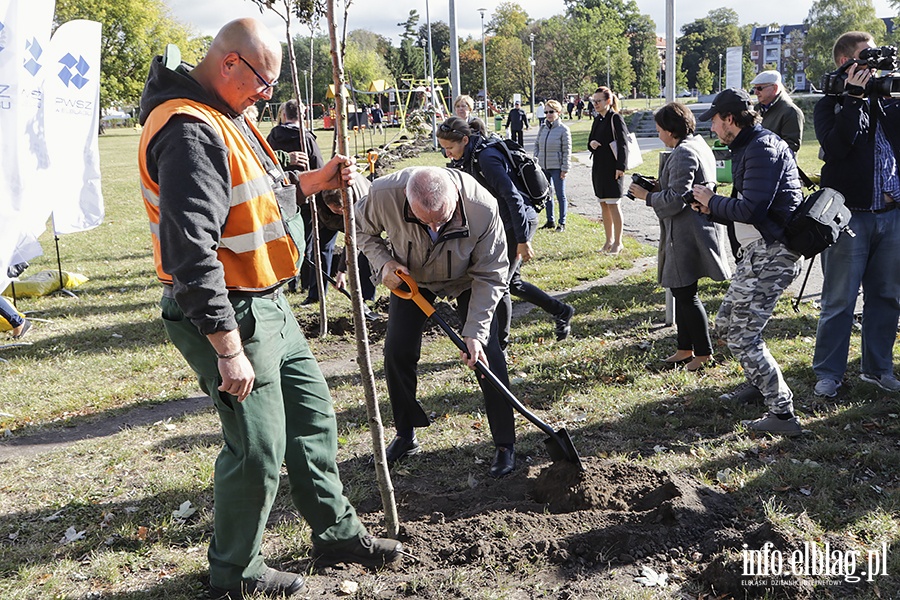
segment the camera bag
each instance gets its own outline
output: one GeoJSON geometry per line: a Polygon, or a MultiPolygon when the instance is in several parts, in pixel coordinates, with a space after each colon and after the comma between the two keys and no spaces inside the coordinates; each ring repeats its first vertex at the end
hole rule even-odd
{"type": "Polygon", "coordinates": [[[510,139],[493,139],[475,148],[473,162],[477,165],[481,151],[488,146],[497,146],[506,158],[512,172],[512,180],[518,190],[522,193],[524,200],[538,212],[542,211],[546,202],[550,196],[550,184],[545,174],[534,158],[517,143],[510,139]]]}
{"type": "Polygon", "coordinates": [[[824,187],[805,197],[792,214],[785,228],[785,242],[788,247],[808,258],[812,258],[836,242],[842,233],[847,232],[850,236],[854,235],[848,226],[851,216],[850,210],[846,207],[843,195],[835,189],[824,187]]]}

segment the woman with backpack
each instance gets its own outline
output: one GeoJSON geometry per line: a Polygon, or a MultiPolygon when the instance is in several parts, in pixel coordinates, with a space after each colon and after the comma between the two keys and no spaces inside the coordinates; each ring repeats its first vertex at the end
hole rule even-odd
{"type": "Polygon", "coordinates": [[[543,227],[561,232],[565,230],[567,210],[567,201],[565,189],[565,179],[570,167],[571,143],[571,134],[569,128],[561,120],[562,106],[557,100],[548,100],[545,110],[545,118],[537,133],[534,148],[534,155],[543,171],[552,182],[559,208],[559,219],[557,225],[554,220],[554,203],[551,197],[546,204],[547,210],[547,220],[543,227]]]}
{"type": "Polygon", "coordinates": [[[627,161],[627,140],[628,130],[623,119],[619,113],[618,99],[609,88],[602,86],[597,88],[592,98],[592,103],[597,112],[588,140],[588,148],[592,157],[592,180],[594,192],[601,204],[601,212],[606,238],[602,251],[617,255],[622,249],[623,218],[619,203],[627,188],[625,173],[627,161]],[[612,147],[614,143],[618,145],[615,152],[612,147]]]}
{"type": "MultiPolygon", "coordinates": [[[[497,199],[500,215],[506,234],[510,266],[509,279],[510,293],[539,307],[554,317],[557,340],[565,340],[571,331],[570,322],[575,311],[573,307],[552,297],[536,286],[523,280],[520,274],[521,263],[535,256],[531,243],[537,228],[538,217],[534,207],[527,202],[514,181],[509,162],[505,155],[496,145],[504,141],[487,140],[471,128],[463,118],[450,117],[438,127],[437,138],[446,156],[452,160],[451,166],[462,170],[472,176],[497,199]]],[[[498,308],[501,347],[505,350],[508,344],[511,321],[511,299],[507,293],[498,308]]]]}

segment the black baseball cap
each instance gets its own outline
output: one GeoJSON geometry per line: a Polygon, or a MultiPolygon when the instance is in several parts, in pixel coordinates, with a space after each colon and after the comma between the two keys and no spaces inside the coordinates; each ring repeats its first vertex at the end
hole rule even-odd
{"type": "Polygon", "coordinates": [[[698,117],[699,121],[710,121],[714,115],[723,113],[732,114],[739,113],[746,110],[751,110],[752,106],[751,98],[747,92],[741,89],[728,88],[719,93],[715,98],[710,108],[698,117]]]}

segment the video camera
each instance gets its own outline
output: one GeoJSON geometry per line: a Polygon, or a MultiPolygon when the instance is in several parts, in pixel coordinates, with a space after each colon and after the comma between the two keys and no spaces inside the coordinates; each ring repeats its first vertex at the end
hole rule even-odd
{"type": "MultiPolygon", "coordinates": [[[[657,184],[657,181],[643,176],[637,173],[632,173],[632,181],[639,186],[651,193],[655,188],[657,184]]],[[[626,197],[632,200],[635,200],[635,196],[633,196],[630,192],[626,192],[626,197]]]]}
{"type": "Polygon", "coordinates": [[[870,77],[863,92],[863,96],[900,97],[900,73],[898,67],[897,48],[892,46],[883,46],[875,48],[866,48],[861,51],[858,59],[848,61],[835,71],[824,75],[822,81],[822,89],[825,95],[841,96],[845,91],[845,84],[848,77],[847,71],[852,64],[865,65],[866,68],[881,71],[888,71],[886,75],[870,77]]]}

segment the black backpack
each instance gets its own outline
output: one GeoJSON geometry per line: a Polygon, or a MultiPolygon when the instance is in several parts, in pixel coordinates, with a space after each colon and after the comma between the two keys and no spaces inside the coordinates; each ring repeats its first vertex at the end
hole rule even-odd
{"type": "Polygon", "coordinates": [[[785,227],[785,241],[787,246],[807,258],[811,258],[835,243],[842,233],[846,232],[850,235],[855,236],[848,226],[851,216],[850,210],[845,206],[845,200],[842,194],[834,189],[825,187],[818,190],[806,197],[794,211],[785,227]]]}
{"type": "Polygon", "coordinates": [[[487,147],[497,147],[505,155],[513,173],[513,181],[517,188],[523,194],[523,199],[527,202],[538,212],[542,211],[546,202],[550,196],[550,184],[545,174],[534,158],[517,143],[510,139],[500,139],[494,138],[486,141],[473,150],[473,163],[477,165],[481,151],[487,147]]]}

